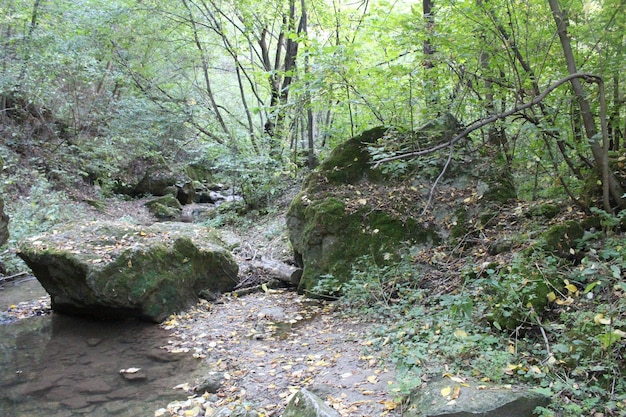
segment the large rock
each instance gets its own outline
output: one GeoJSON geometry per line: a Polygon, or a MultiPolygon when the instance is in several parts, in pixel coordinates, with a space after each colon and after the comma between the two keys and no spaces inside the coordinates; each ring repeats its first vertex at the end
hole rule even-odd
{"type": "Polygon", "coordinates": [[[285,409],[282,417],[338,417],[341,415],[329,406],[320,398],[311,392],[304,388],[301,388],[291,399],[285,409]]]}
{"type": "Polygon", "coordinates": [[[402,415],[409,417],[534,417],[534,410],[538,407],[546,407],[550,402],[550,398],[522,387],[500,386],[491,384],[472,382],[456,382],[450,379],[443,379],[428,384],[412,394],[409,409],[402,415]]]}
{"type": "Polygon", "coordinates": [[[352,266],[361,256],[373,257],[377,265],[395,261],[405,246],[429,245],[447,238],[462,239],[475,229],[489,205],[498,205],[515,197],[515,188],[510,174],[493,161],[497,157],[480,155],[468,149],[460,149],[451,163],[448,159],[448,148],[444,146],[441,152],[411,161],[377,167],[373,163],[371,154],[386,155],[422,149],[447,143],[459,130],[459,123],[452,115],[446,114],[413,132],[399,132],[380,127],[372,129],[337,146],[318,168],[305,179],[302,191],[291,202],[286,219],[290,241],[294,250],[296,261],[304,270],[298,291],[314,295],[341,295],[319,293],[327,289],[316,285],[324,278],[332,278],[332,288],[340,288],[341,284],[351,279],[352,266]],[[439,179],[434,196],[430,194],[435,177],[439,179]],[[428,200],[430,203],[428,213],[422,213],[428,200]],[[445,178],[438,177],[447,166],[445,178]]]}
{"type": "Polygon", "coordinates": [[[302,192],[295,197],[289,208],[286,219],[290,240],[299,266],[303,268],[303,275],[300,281],[299,292],[310,293],[322,277],[331,276],[339,282],[346,282],[350,277],[352,265],[360,256],[371,255],[379,262],[392,259],[401,242],[420,243],[436,241],[440,238],[436,231],[412,217],[413,211],[422,197],[419,193],[393,192],[403,185],[389,183],[381,171],[373,168],[367,147],[385,135],[387,129],[375,128],[351,139],[334,149],[330,156],[307,178],[302,192]]]}
{"type": "Polygon", "coordinates": [[[100,222],[72,226],[20,242],[18,255],[26,262],[42,285],[51,296],[52,308],[57,311],[90,316],[121,318],[132,316],[156,322],[162,321],[171,314],[182,310],[196,303],[201,291],[223,292],[233,289],[237,282],[238,268],[230,253],[223,248],[215,232],[203,227],[176,223],[160,223],[145,227],[123,223],[100,222]]]}
{"type": "Polygon", "coordinates": [[[117,193],[129,195],[135,197],[146,195],[163,196],[169,194],[174,195],[183,204],[187,204],[193,200],[195,195],[191,179],[184,173],[176,173],[161,156],[144,156],[133,159],[121,172],[116,175],[116,185],[113,190],[117,193]]]}
{"type": "Polygon", "coordinates": [[[8,227],[9,221],[9,217],[4,211],[4,201],[0,196],[0,246],[4,244],[8,241],[9,237],[9,232],[8,227]]]}

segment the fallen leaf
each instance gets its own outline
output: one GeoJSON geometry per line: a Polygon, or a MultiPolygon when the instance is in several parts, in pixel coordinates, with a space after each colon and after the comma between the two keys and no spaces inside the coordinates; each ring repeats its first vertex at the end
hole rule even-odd
{"type": "Polygon", "coordinates": [[[368,377],[367,376],[367,381],[372,384],[376,384],[378,381],[378,379],[376,375],[372,375],[368,377]]]}
{"type": "Polygon", "coordinates": [[[454,332],[454,335],[456,338],[463,339],[467,337],[468,337],[468,335],[464,330],[460,329],[456,329],[454,332]]]}
{"type": "Polygon", "coordinates": [[[450,386],[445,386],[447,387],[442,388],[440,393],[443,397],[447,397],[451,394],[452,390],[450,386]]]}
{"type": "Polygon", "coordinates": [[[594,322],[597,324],[600,324],[607,325],[611,323],[611,320],[608,318],[604,317],[604,314],[600,313],[598,314],[596,314],[594,318],[594,322]]]}

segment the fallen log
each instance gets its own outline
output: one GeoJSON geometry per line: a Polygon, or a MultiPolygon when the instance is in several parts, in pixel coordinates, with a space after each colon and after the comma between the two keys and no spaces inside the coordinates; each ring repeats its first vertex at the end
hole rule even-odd
{"type": "Polygon", "coordinates": [[[241,273],[246,274],[255,274],[259,273],[289,284],[295,286],[299,284],[303,271],[299,268],[279,261],[266,259],[262,259],[258,260],[254,260],[247,262],[243,265],[241,265],[241,273]]]}
{"type": "Polygon", "coordinates": [[[4,276],[0,277],[0,284],[5,283],[11,282],[15,280],[20,277],[25,276],[29,273],[27,272],[21,272],[16,274],[8,276],[4,276]]]}

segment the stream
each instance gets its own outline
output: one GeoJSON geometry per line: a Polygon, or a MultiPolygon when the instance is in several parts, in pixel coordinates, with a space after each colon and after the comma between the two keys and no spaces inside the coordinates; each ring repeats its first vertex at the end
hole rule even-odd
{"type": "MultiPolygon", "coordinates": [[[[18,417],[118,416],[123,417],[152,416],[156,410],[174,400],[186,400],[186,393],[172,388],[181,382],[189,380],[189,376],[199,370],[198,361],[189,354],[168,352],[160,348],[167,345],[169,333],[156,325],[137,321],[96,321],[53,313],[47,315],[31,317],[0,325],[0,415],[18,417]]],[[[10,305],[35,299],[46,294],[37,281],[33,279],[15,284],[5,284],[0,290],[0,311],[6,311],[10,305]]]]}

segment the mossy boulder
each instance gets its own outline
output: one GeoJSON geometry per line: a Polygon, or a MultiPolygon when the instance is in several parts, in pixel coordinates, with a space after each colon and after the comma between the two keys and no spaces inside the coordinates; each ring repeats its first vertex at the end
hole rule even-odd
{"type": "Polygon", "coordinates": [[[562,258],[570,258],[574,253],[577,246],[577,241],[584,236],[584,230],[579,221],[570,220],[564,223],[555,225],[549,228],[543,235],[544,245],[544,249],[562,258]]]}
{"type": "Polygon", "coordinates": [[[221,292],[233,289],[237,282],[238,268],[231,255],[222,245],[216,232],[206,228],[183,223],[160,223],[144,227],[125,223],[99,222],[71,226],[22,241],[19,245],[19,255],[32,270],[35,276],[50,295],[53,309],[60,312],[108,318],[136,317],[155,322],[160,322],[170,315],[189,307],[198,301],[198,294],[204,290],[221,292]]]}
{"type": "Polygon", "coordinates": [[[303,388],[293,396],[287,405],[283,414],[283,417],[338,417],[341,415],[338,412],[329,406],[319,397],[305,388],[303,388]]]}
{"type": "Polygon", "coordinates": [[[346,282],[350,277],[353,262],[361,256],[370,255],[380,262],[394,258],[401,246],[401,242],[414,243],[422,243],[437,240],[439,236],[433,231],[428,229],[412,218],[402,219],[366,205],[353,211],[342,200],[331,194],[311,201],[306,192],[302,192],[293,200],[288,211],[287,220],[290,240],[303,269],[303,273],[299,288],[301,292],[309,293],[322,276],[332,276],[340,282],[346,282]]]}
{"type": "Polygon", "coordinates": [[[383,127],[376,127],[348,140],[337,146],[325,160],[321,164],[317,170],[310,175],[305,184],[305,188],[316,187],[319,183],[332,184],[356,184],[364,180],[381,180],[381,175],[380,171],[372,168],[370,155],[367,149],[367,145],[373,144],[385,135],[387,129],[383,127]]]}
{"type": "Polygon", "coordinates": [[[146,202],[145,205],[148,209],[150,213],[160,220],[173,220],[179,218],[182,213],[182,206],[178,199],[173,194],[168,194],[146,202]]]}
{"type": "Polygon", "coordinates": [[[298,291],[317,296],[312,290],[322,278],[331,276],[340,283],[350,280],[353,262],[365,255],[373,256],[379,263],[395,259],[404,243],[413,244],[439,241],[438,231],[412,217],[411,211],[415,209],[417,199],[422,197],[418,192],[406,192],[406,187],[387,181],[379,170],[372,168],[367,146],[383,136],[387,130],[381,127],[367,131],[335,148],[329,157],[306,179],[303,191],[294,198],[287,212],[287,224],[289,236],[297,261],[304,270],[298,291]]]}
{"type": "Polygon", "coordinates": [[[412,393],[408,408],[403,415],[409,417],[514,417],[531,417],[535,415],[534,410],[538,407],[547,407],[550,403],[550,398],[527,387],[518,386],[513,387],[473,381],[458,382],[446,378],[429,382],[412,393]]]}

